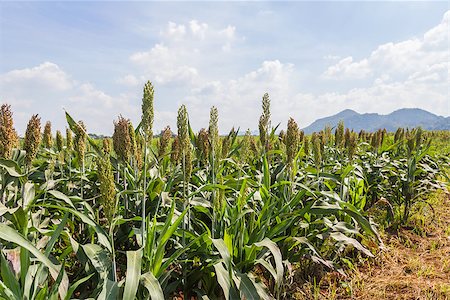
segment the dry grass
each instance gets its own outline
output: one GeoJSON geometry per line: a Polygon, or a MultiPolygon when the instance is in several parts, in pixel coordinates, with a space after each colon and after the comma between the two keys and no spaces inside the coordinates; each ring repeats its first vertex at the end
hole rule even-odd
{"type": "Polygon", "coordinates": [[[347,272],[351,275],[346,278],[336,273],[329,273],[322,277],[318,284],[306,283],[292,288],[286,299],[401,299],[412,299],[416,300],[429,299],[437,300],[450,299],[450,194],[442,192],[430,199],[435,209],[435,216],[433,221],[419,211],[412,219],[414,229],[402,229],[394,233],[382,233],[385,247],[374,260],[367,261],[352,271],[347,272]]]}

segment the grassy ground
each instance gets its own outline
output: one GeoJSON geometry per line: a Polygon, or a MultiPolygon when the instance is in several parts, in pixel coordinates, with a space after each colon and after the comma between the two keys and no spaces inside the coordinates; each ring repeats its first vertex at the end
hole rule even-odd
{"type": "Polygon", "coordinates": [[[429,207],[424,207],[415,213],[410,227],[392,232],[385,230],[381,233],[385,248],[379,252],[374,259],[362,261],[357,267],[347,271],[348,276],[342,276],[336,272],[328,273],[322,273],[322,278],[313,280],[318,284],[305,283],[301,285],[302,279],[300,274],[293,278],[296,283],[286,295],[285,299],[430,299],[437,300],[450,298],[450,192],[440,192],[431,196],[429,202],[433,205],[435,212],[434,217],[430,212],[429,207]]]}

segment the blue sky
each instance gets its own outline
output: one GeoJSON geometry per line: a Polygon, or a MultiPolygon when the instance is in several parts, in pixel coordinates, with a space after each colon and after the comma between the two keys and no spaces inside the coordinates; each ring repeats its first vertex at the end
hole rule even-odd
{"type": "Polygon", "coordinates": [[[449,3],[443,2],[352,2],[0,2],[0,100],[12,105],[17,130],[22,134],[32,113],[39,113],[43,121],[51,120],[55,128],[63,129],[65,125],[63,107],[76,118],[84,120],[90,132],[110,134],[113,128],[112,122],[120,113],[137,124],[139,120],[143,84],[149,79],[155,84],[155,132],[169,124],[175,130],[177,109],[183,103],[187,105],[193,127],[197,130],[208,125],[209,107],[216,105],[219,110],[221,131],[226,132],[234,125],[243,129],[256,129],[260,111],[260,100],[265,91],[270,93],[272,105],[272,123],[285,127],[289,117],[294,117],[302,128],[315,120],[348,108],[361,112],[389,113],[402,107],[419,107],[444,116],[450,115],[449,80],[449,3]]]}

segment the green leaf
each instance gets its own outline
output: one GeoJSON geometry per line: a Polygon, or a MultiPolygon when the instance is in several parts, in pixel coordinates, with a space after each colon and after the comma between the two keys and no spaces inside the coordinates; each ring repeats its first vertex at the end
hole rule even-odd
{"type": "Polygon", "coordinates": [[[157,274],[159,271],[161,266],[165,251],[165,247],[169,239],[174,233],[179,226],[187,212],[186,210],[178,217],[172,225],[168,226],[166,225],[170,224],[172,218],[171,217],[173,214],[174,205],[173,203],[171,212],[169,216],[167,217],[166,224],[163,229],[160,233],[160,237],[157,246],[154,263],[153,270],[153,274],[157,274]]]}
{"type": "Polygon", "coordinates": [[[172,263],[176,259],[185,252],[189,250],[192,245],[196,243],[207,235],[206,231],[205,233],[192,240],[191,242],[184,247],[177,249],[170,257],[165,259],[163,264],[161,266],[158,273],[154,275],[158,278],[160,278],[163,273],[172,263]]]}
{"type": "Polygon", "coordinates": [[[73,293],[74,293],[78,286],[89,280],[91,277],[95,275],[95,273],[91,273],[91,274],[77,281],[73,284],[72,284],[68,290],[66,297],[64,300],[69,300],[71,297],[73,293]]]}
{"type": "Polygon", "coordinates": [[[230,299],[230,289],[232,288],[231,283],[228,272],[224,267],[222,263],[223,262],[218,262],[218,263],[214,265],[215,272],[217,277],[217,280],[223,291],[226,300],[230,299]]]}
{"type": "Polygon", "coordinates": [[[67,222],[68,218],[68,213],[66,213],[55,231],[52,232],[51,238],[46,247],[45,254],[47,256],[49,256],[56,242],[64,228],[67,222]]]}
{"type": "Polygon", "coordinates": [[[240,293],[241,299],[252,300],[259,300],[261,299],[255,286],[248,276],[247,274],[237,273],[233,278],[237,286],[240,293]]]}
{"type": "MultiPolygon", "coordinates": [[[[0,296],[3,296],[7,298],[5,299],[11,300],[15,300],[13,299],[20,300],[22,299],[18,297],[3,283],[4,282],[0,280],[0,296]]],[[[0,298],[1,299],[3,300],[3,298],[0,298]]]]}
{"type": "Polygon", "coordinates": [[[74,205],[68,196],[61,192],[56,190],[51,190],[47,192],[57,199],[62,200],[70,206],[75,209],[75,207],[74,205]]]}
{"type": "MultiPolygon", "coordinates": [[[[95,140],[90,137],[86,131],[86,133],[87,139],[90,144],[94,150],[95,150],[98,155],[103,156],[103,151],[95,141],[95,140]]],[[[70,116],[68,112],[66,111],[65,113],[67,122],[68,122],[70,129],[74,132],[76,132],[76,128],[77,124],[74,119],[70,116]]]]}
{"type": "Polygon", "coordinates": [[[14,296],[13,300],[14,299],[18,299],[18,300],[22,299],[23,296],[18,282],[16,277],[11,269],[9,265],[9,263],[4,256],[3,252],[0,249],[1,268],[0,266],[1,278],[5,285],[11,292],[14,296]]]}
{"type": "Polygon", "coordinates": [[[109,251],[110,252],[112,252],[112,247],[108,237],[104,230],[99,225],[86,215],[76,210],[66,207],[62,206],[50,205],[41,205],[42,207],[46,207],[53,208],[61,210],[66,211],[78,217],[86,224],[90,226],[94,229],[97,234],[98,238],[100,244],[106,247],[109,251]]]}
{"type": "Polygon", "coordinates": [[[4,159],[0,159],[0,167],[4,168],[7,171],[10,176],[17,177],[21,177],[25,176],[25,174],[21,174],[21,171],[19,166],[15,161],[11,160],[4,159]]]}
{"type": "Polygon", "coordinates": [[[158,281],[155,277],[151,272],[147,272],[147,273],[141,275],[141,281],[148,291],[151,299],[154,300],[164,300],[164,294],[160,285],[158,281]]]}
{"type": "Polygon", "coordinates": [[[267,190],[268,191],[270,191],[270,171],[268,161],[266,155],[264,155],[263,158],[263,184],[267,190]]]}
{"type": "Polygon", "coordinates": [[[254,244],[255,246],[260,247],[267,247],[272,254],[275,262],[276,268],[276,272],[277,276],[274,278],[278,287],[280,287],[283,281],[284,269],[282,261],[282,256],[280,250],[277,245],[277,244],[267,238],[266,238],[260,242],[254,244]]]}
{"type": "Polygon", "coordinates": [[[351,245],[357,249],[358,250],[362,252],[367,256],[371,257],[375,257],[374,256],[370,251],[360,244],[360,242],[353,238],[347,236],[340,232],[334,232],[330,234],[330,237],[337,241],[337,242],[342,243],[347,245],[351,245]]]}
{"type": "Polygon", "coordinates": [[[26,211],[28,211],[30,207],[33,203],[33,201],[35,197],[35,188],[34,184],[30,182],[27,182],[24,184],[22,197],[23,201],[23,209],[26,211]]]}
{"type": "Polygon", "coordinates": [[[141,269],[142,249],[134,251],[126,251],[127,257],[127,268],[125,286],[123,295],[124,299],[135,299],[139,284],[139,281],[141,273],[141,269]]]}
{"type": "MultiPolygon", "coordinates": [[[[34,246],[20,234],[10,227],[4,224],[0,224],[0,239],[2,239],[16,244],[26,249],[30,252],[41,262],[48,268],[52,278],[56,281],[58,277],[61,267],[52,263],[48,258],[44,255],[34,246]]],[[[66,295],[68,287],[68,279],[67,274],[64,273],[64,275],[59,286],[59,294],[62,299],[64,299],[66,295]]]]}
{"type": "Polygon", "coordinates": [[[225,264],[228,269],[231,268],[231,256],[227,246],[226,245],[223,239],[211,239],[211,240],[213,244],[219,252],[225,264]]]}
{"type": "Polygon", "coordinates": [[[102,278],[106,278],[112,264],[107,252],[106,253],[105,249],[98,245],[94,244],[85,244],[87,245],[82,245],[82,247],[86,255],[90,260],[92,264],[96,270],[100,275],[102,278]]]}
{"type": "Polygon", "coordinates": [[[103,284],[103,287],[101,292],[97,299],[98,300],[117,300],[118,298],[119,290],[117,282],[113,281],[109,279],[106,279],[103,284]]]}

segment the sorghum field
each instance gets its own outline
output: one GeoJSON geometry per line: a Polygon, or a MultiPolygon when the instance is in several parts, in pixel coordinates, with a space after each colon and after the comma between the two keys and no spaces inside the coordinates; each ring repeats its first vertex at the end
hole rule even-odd
{"type": "MultiPolygon", "coordinates": [[[[406,231],[420,237],[420,229],[432,225],[448,188],[449,132],[427,132],[420,128],[398,129],[394,134],[382,129],[376,132],[352,132],[341,123],[335,128],[328,127],[309,136],[304,134],[292,118],[285,124],[271,125],[269,95],[263,95],[258,137],[232,130],[227,136],[219,136],[219,112],[213,106],[208,124],[197,133],[192,131],[185,106],[179,108],[176,129],[165,128],[158,136],[153,130],[153,85],[148,81],[143,90],[141,123],[135,125],[120,115],[115,122],[113,138],[93,139],[82,121],[77,121],[67,112],[67,131],[53,133],[50,122],[43,123],[37,115],[31,117],[24,138],[18,138],[13,126],[13,110],[6,104],[2,105],[0,119],[0,182],[1,192],[0,215],[0,299],[270,299],[337,298],[338,289],[324,297],[318,281],[328,274],[342,278],[358,272],[358,267],[387,261],[383,236],[406,231]],[[312,292],[300,292],[308,282],[312,292]]],[[[347,290],[347,297],[352,297],[352,291],[347,290]]]]}

